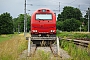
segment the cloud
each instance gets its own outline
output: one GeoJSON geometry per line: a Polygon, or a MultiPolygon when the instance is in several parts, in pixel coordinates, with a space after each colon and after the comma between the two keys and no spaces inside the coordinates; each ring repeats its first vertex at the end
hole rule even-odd
{"type": "MultiPolygon", "coordinates": [[[[59,10],[59,1],[60,3],[60,9],[61,13],[62,11],[65,5],[66,6],[71,6],[81,9],[79,10],[86,12],[83,10],[87,10],[87,9],[90,5],[90,0],[67,0],[69,1],[63,0],[26,0],[27,2],[27,4],[32,4],[32,7],[31,5],[27,5],[27,10],[27,14],[28,13],[31,15],[36,9],[41,8],[45,8],[43,7],[48,8],[52,10],[59,10]],[[32,10],[30,11],[28,11],[28,10],[32,10]]],[[[13,17],[17,17],[19,14],[24,13],[24,4],[25,0],[0,0],[0,14],[4,13],[5,12],[9,12],[13,17]]],[[[56,12],[57,14],[60,12],[57,11],[53,11],[56,12]]]]}
{"type": "Polygon", "coordinates": [[[23,0],[0,0],[0,14],[5,12],[9,12],[13,17],[16,17],[18,14],[23,13],[24,9],[24,2],[21,1],[23,0]]]}

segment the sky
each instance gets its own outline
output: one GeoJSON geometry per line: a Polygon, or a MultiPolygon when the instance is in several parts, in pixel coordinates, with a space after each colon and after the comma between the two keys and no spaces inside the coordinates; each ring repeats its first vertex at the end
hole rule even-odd
{"type": "MultiPolygon", "coordinates": [[[[90,8],[90,0],[66,0],[68,1],[64,0],[26,0],[26,5],[27,3],[26,7],[26,11],[29,15],[33,15],[31,14],[36,10],[40,8],[49,8],[50,9],[57,14],[57,15],[63,11],[64,6],[71,6],[77,8],[79,8],[84,16],[86,12],[86,11],[88,8],[89,6],[90,8]],[[60,12],[58,11],[59,9],[59,1],[60,3],[60,12]]],[[[25,0],[0,0],[0,14],[7,12],[9,12],[13,18],[19,17],[17,16],[20,14],[24,14],[24,8],[25,0]]]]}

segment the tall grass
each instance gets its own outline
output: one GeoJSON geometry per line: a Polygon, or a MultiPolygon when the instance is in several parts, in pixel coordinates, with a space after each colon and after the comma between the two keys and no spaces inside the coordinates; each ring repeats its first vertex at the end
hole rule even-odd
{"type": "Polygon", "coordinates": [[[16,35],[17,34],[3,34],[5,35],[0,35],[0,42],[6,41],[11,39],[12,37],[16,35]]]}
{"type": "Polygon", "coordinates": [[[68,52],[71,56],[73,59],[74,60],[90,60],[90,56],[89,54],[90,50],[89,52],[90,48],[84,48],[83,46],[83,48],[79,46],[77,47],[72,41],[68,42],[66,40],[62,40],[61,42],[60,40],[60,44],[63,49],[67,51],[68,51],[68,52]]]}
{"type": "Polygon", "coordinates": [[[23,36],[24,35],[18,35],[16,36],[15,36],[11,39],[7,41],[5,41],[1,43],[0,44],[0,60],[17,60],[18,56],[23,50],[27,48],[27,42],[23,36]]]}
{"type": "Polygon", "coordinates": [[[58,36],[62,38],[64,38],[64,37],[73,39],[80,38],[89,38],[90,40],[90,33],[84,32],[58,32],[57,35],[58,36]]]}

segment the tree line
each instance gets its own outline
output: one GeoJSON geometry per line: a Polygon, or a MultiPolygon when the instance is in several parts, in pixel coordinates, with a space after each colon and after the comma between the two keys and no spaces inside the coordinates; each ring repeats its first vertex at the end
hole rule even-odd
{"type": "Polygon", "coordinates": [[[59,14],[58,13],[57,22],[57,29],[63,31],[79,31],[81,27],[81,31],[87,31],[87,20],[88,22],[87,17],[87,13],[83,18],[81,11],[77,8],[75,8],[70,6],[66,6],[62,9],[64,10],[59,14]]]}
{"type": "MultiPolygon", "coordinates": [[[[23,32],[24,30],[24,14],[19,14],[18,17],[13,19],[14,23],[14,31],[16,32],[20,31],[18,32],[23,32]]],[[[26,15],[27,19],[27,32],[29,32],[30,28],[30,22],[31,16],[28,14],[26,15]]]]}
{"type": "MultiPolygon", "coordinates": [[[[23,28],[24,24],[24,14],[19,14],[17,18],[11,18],[13,17],[9,14],[11,13],[6,12],[0,15],[0,34],[13,34],[14,32],[18,32],[19,29],[19,32],[23,32],[24,30],[24,26],[23,28]]],[[[30,29],[30,15],[27,14],[27,31],[31,30],[30,29]]]]}
{"type": "MultiPolygon", "coordinates": [[[[83,18],[81,11],[77,8],[76,8],[70,6],[66,6],[62,9],[64,10],[59,14],[58,13],[57,21],[57,25],[56,25],[58,30],[65,31],[79,31],[81,26],[83,28],[80,30],[85,31],[87,31],[88,22],[87,18],[88,16],[86,12],[86,14],[83,18]]],[[[24,14],[19,14],[17,18],[13,18],[10,14],[11,13],[6,12],[0,15],[0,34],[11,34],[15,32],[19,32],[17,31],[23,32],[24,30],[24,14]]],[[[27,16],[27,31],[31,30],[30,29],[30,21],[31,17],[28,13],[27,16]]]]}

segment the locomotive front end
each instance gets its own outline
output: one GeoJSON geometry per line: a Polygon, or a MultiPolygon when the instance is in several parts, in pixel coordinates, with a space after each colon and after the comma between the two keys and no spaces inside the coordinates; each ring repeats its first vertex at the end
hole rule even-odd
{"type": "Polygon", "coordinates": [[[55,38],[56,34],[56,16],[55,15],[51,10],[47,9],[43,8],[45,9],[39,9],[35,11],[32,15],[31,20],[31,36],[36,37],[48,37],[46,36],[50,37],[48,36],[54,36],[55,38]]]}

